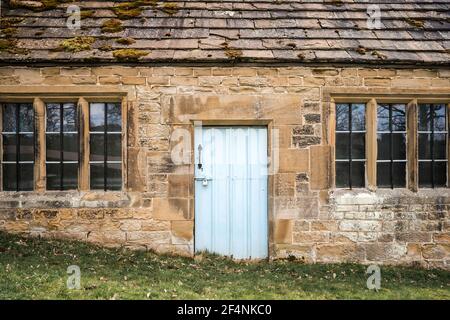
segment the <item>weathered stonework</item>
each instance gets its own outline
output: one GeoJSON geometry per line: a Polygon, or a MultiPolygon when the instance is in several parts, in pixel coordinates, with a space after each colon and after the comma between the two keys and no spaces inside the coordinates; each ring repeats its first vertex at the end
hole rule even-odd
{"type": "Polygon", "coordinates": [[[273,161],[269,183],[270,258],[283,258],[293,256],[306,262],[337,262],[352,261],[366,263],[415,264],[427,267],[450,268],[450,189],[419,190],[415,192],[404,189],[390,190],[333,190],[332,145],[329,137],[330,99],[334,93],[349,93],[362,96],[396,94],[414,97],[418,94],[441,93],[448,97],[450,90],[450,70],[342,68],[285,67],[136,67],[107,66],[103,67],[0,67],[0,97],[20,91],[24,94],[35,91],[45,102],[45,95],[59,89],[66,95],[82,98],[84,92],[126,92],[127,130],[126,189],[122,192],[73,191],[69,192],[0,192],[0,230],[57,238],[71,238],[98,243],[108,246],[120,246],[189,255],[194,253],[194,199],[192,154],[183,154],[181,163],[174,163],[173,154],[184,143],[191,148],[191,142],[183,139],[192,138],[193,120],[229,124],[265,124],[274,135],[271,141],[273,161]],[[182,128],[187,135],[176,135],[180,132],[182,128]]]}

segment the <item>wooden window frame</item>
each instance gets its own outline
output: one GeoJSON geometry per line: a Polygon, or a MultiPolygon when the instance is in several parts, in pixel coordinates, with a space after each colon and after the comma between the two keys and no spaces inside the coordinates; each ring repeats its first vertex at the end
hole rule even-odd
{"type": "MultiPolygon", "coordinates": [[[[335,163],[338,162],[349,162],[348,174],[347,172],[348,176],[349,185],[348,189],[353,189],[352,176],[352,172],[353,162],[364,162],[364,165],[367,166],[367,147],[366,147],[364,160],[360,159],[354,159],[352,156],[352,134],[356,132],[352,129],[352,123],[353,105],[360,105],[358,104],[364,105],[364,110],[366,115],[364,121],[365,122],[364,126],[364,130],[359,130],[355,133],[364,133],[365,141],[367,137],[367,125],[366,121],[367,117],[367,104],[363,102],[351,102],[353,103],[348,103],[349,108],[349,125],[348,129],[349,139],[349,151],[348,149],[349,158],[345,159],[334,159],[335,163]]],[[[337,132],[338,133],[345,133],[345,131],[339,131],[335,130],[335,136],[337,132]]],[[[347,103],[338,103],[341,104],[347,104],[347,103]]],[[[343,186],[342,189],[346,189],[343,186]]],[[[362,187],[356,187],[357,189],[362,187]]],[[[366,145],[366,142],[363,143],[366,145]]]]}
{"type": "MultiPolygon", "coordinates": [[[[116,103],[121,103],[122,121],[122,131],[121,135],[122,147],[122,186],[120,190],[107,190],[106,192],[120,192],[127,190],[128,186],[127,179],[127,120],[128,108],[127,93],[117,87],[102,87],[100,90],[98,87],[86,86],[82,88],[64,86],[46,87],[21,86],[13,88],[0,88],[0,104],[10,102],[22,102],[33,103],[35,124],[35,134],[34,138],[35,144],[34,181],[34,187],[32,191],[18,191],[22,193],[32,193],[71,192],[75,191],[84,192],[88,191],[93,192],[105,192],[105,190],[90,189],[89,144],[89,104],[93,102],[116,103]],[[46,103],[55,102],[59,103],[70,102],[75,102],[77,107],[79,126],[79,149],[80,154],[79,159],[78,188],[73,190],[56,191],[54,190],[46,190],[46,103]]],[[[0,163],[1,165],[3,157],[3,142],[0,134],[0,163]]],[[[3,117],[2,111],[0,114],[0,130],[2,129],[3,117]]],[[[0,182],[3,182],[3,177],[2,166],[0,166],[0,182]]],[[[0,184],[0,192],[3,192],[3,183],[0,184]]],[[[7,192],[18,192],[16,191],[4,191],[7,192]]]]}
{"type": "MultiPolygon", "coordinates": [[[[20,124],[19,126],[20,119],[19,108],[17,108],[17,112],[15,116],[17,121],[16,126],[17,126],[16,131],[14,134],[16,137],[16,159],[14,162],[16,165],[16,190],[6,190],[6,192],[29,192],[32,190],[19,190],[20,181],[19,166],[20,163],[27,163],[31,164],[32,163],[35,168],[36,154],[37,150],[35,145],[33,146],[34,148],[33,152],[35,156],[32,162],[30,161],[20,161],[20,135],[25,133],[20,131],[20,124]]],[[[33,106],[32,102],[28,101],[14,102],[10,101],[6,102],[0,102],[0,179],[0,191],[3,191],[3,164],[5,163],[3,160],[3,138],[5,134],[3,131],[3,103],[11,103],[20,105],[21,103],[28,104],[32,105],[33,109],[33,118],[34,122],[33,126],[33,130],[28,132],[33,134],[33,141],[37,140],[36,139],[36,112],[33,106]]],[[[11,161],[6,161],[6,163],[11,163],[11,161]]],[[[35,169],[33,167],[33,173],[35,169]]],[[[34,177],[33,179],[33,185],[34,183],[34,177]]]]}
{"type": "MultiPolygon", "coordinates": [[[[406,135],[406,188],[393,188],[396,189],[408,189],[413,192],[419,191],[418,162],[418,105],[424,103],[445,104],[447,107],[447,130],[450,134],[450,95],[440,94],[432,94],[428,95],[424,94],[419,96],[400,94],[402,95],[387,95],[383,96],[352,93],[353,94],[341,93],[325,92],[328,107],[324,108],[328,118],[328,122],[324,127],[326,139],[331,146],[332,159],[331,168],[330,185],[332,189],[341,190],[351,190],[347,188],[337,188],[335,182],[336,173],[335,158],[335,112],[336,104],[341,103],[366,103],[366,166],[365,175],[366,183],[365,188],[356,188],[356,190],[361,189],[366,189],[370,191],[374,191],[378,190],[377,183],[377,107],[379,103],[404,103],[406,106],[406,120],[407,124],[406,135]]],[[[446,188],[450,187],[450,137],[447,140],[447,179],[446,188]]],[[[422,186],[420,189],[431,189],[422,186]]]]}
{"type": "MultiPolygon", "coordinates": [[[[389,153],[389,159],[379,159],[377,153],[376,162],[377,172],[378,170],[378,164],[383,163],[389,163],[389,186],[380,187],[377,180],[377,187],[385,189],[400,189],[405,188],[403,187],[398,187],[394,186],[394,174],[393,170],[394,166],[394,163],[404,163],[405,167],[405,187],[407,186],[407,182],[408,154],[407,150],[408,146],[408,140],[407,133],[411,130],[408,130],[410,124],[407,118],[407,110],[408,104],[402,103],[377,103],[376,108],[377,109],[376,120],[375,120],[377,125],[376,132],[376,139],[379,134],[388,134],[390,142],[389,143],[390,148],[389,153]],[[393,130],[393,119],[392,117],[394,105],[399,105],[404,106],[405,110],[404,120],[405,122],[405,131],[393,130]],[[394,147],[394,143],[393,138],[394,134],[404,134],[405,138],[405,159],[393,159],[394,147]],[[385,130],[382,131],[378,130],[378,111],[379,107],[388,107],[389,118],[388,123],[389,127],[387,131],[385,130]]],[[[377,144],[378,148],[378,140],[375,142],[372,138],[371,142],[377,144]]],[[[372,121],[375,121],[373,117],[372,121]]]]}

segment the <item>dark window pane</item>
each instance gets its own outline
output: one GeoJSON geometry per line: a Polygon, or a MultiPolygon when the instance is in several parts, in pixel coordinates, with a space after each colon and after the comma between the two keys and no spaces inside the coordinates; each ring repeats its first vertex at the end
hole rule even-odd
{"type": "Polygon", "coordinates": [[[437,131],[445,131],[447,130],[446,119],[446,106],[444,105],[434,105],[434,130],[437,131]]]}
{"type": "Polygon", "coordinates": [[[434,170],[434,181],[435,187],[445,187],[447,182],[447,162],[444,161],[434,162],[435,167],[434,170]]]}
{"type": "Polygon", "coordinates": [[[405,105],[399,104],[394,104],[396,105],[392,105],[392,130],[395,131],[406,131],[406,109],[405,105]]]}
{"type": "MultiPolygon", "coordinates": [[[[432,169],[433,163],[433,162],[429,161],[425,162],[419,162],[419,187],[426,187],[430,188],[433,187],[433,183],[432,178],[433,173],[432,169]]],[[[447,180],[447,161],[438,161],[434,163],[434,187],[445,187],[447,180]]]]}
{"type": "Polygon", "coordinates": [[[439,134],[435,133],[434,136],[434,159],[446,159],[447,157],[447,144],[446,137],[447,139],[447,134],[439,134]]]}
{"type": "Polygon", "coordinates": [[[390,130],[389,123],[389,105],[379,105],[377,109],[377,130],[380,131],[388,131],[390,130]]]}
{"type": "Polygon", "coordinates": [[[3,135],[3,160],[6,161],[16,161],[16,147],[17,135],[13,134],[6,134],[8,135],[3,135]]]}
{"type": "Polygon", "coordinates": [[[102,134],[91,134],[90,137],[90,160],[93,161],[104,161],[104,135],[102,134]]]}
{"type": "Polygon", "coordinates": [[[33,132],[34,130],[34,119],[33,106],[30,104],[22,104],[20,105],[20,109],[19,130],[22,132],[33,132]]]}
{"type": "Polygon", "coordinates": [[[90,106],[90,131],[105,131],[105,126],[104,128],[105,122],[105,104],[103,103],[91,103],[90,106]]]}
{"type": "Polygon", "coordinates": [[[365,159],[365,133],[353,133],[352,136],[352,159],[365,159]]]}
{"type": "Polygon", "coordinates": [[[3,190],[8,191],[16,191],[17,187],[16,164],[3,164],[3,190]]]}
{"type": "Polygon", "coordinates": [[[336,133],[336,143],[335,141],[336,147],[336,159],[349,159],[349,133],[336,133]]]}
{"type": "Polygon", "coordinates": [[[57,164],[49,163],[51,164],[47,164],[47,190],[70,190],[78,188],[78,164],[71,163],[57,164]],[[62,182],[63,184],[61,188],[61,168],[63,168],[63,180],[62,182]]]}
{"type": "Polygon", "coordinates": [[[122,186],[121,168],[121,164],[113,164],[109,163],[108,165],[107,178],[107,189],[110,190],[120,190],[122,186]]]}
{"type": "Polygon", "coordinates": [[[63,145],[64,149],[63,160],[66,161],[78,161],[78,134],[63,134],[63,145]]]}
{"type": "Polygon", "coordinates": [[[33,185],[34,179],[33,174],[34,176],[34,165],[32,164],[20,164],[19,166],[20,171],[19,190],[26,191],[34,190],[33,189],[33,185]]]}
{"type": "Polygon", "coordinates": [[[109,134],[107,137],[107,152],[108,150],[107,159],[109,161],[121,161],[121,135],[119,134],[109,134]]]}
{"type": "Polygon", "coordinates": [[[16,112],[18,105],[16,104],[5,104],[3,107],[3,132],[16,132],[17,128],[17,121],[16,112]]]}
{"type": "Polygon", "coordinates": [[[419,186],[422,187],[432,187],[432,178],[431,180],[432,174],[432,162],[420,162],[419,160],[419,186]]]}
{"type": "Polygon", "coordinates": [[[406,159],[406,138],[405,134],[401,133],[393,133],[392,136],[392,141],[393,145],[392,152],[393,152],[392,157],[395,160],[402,160],[406,159]]]}
{"type": "Polygon", "coordinates": [[[74,163],[64,163],[63,166],[64,170],[63,185],[63,190],[68,190],[77,189],[78,185],[78,164],[74,163]]]}
{"type": "Polygon", "coordinates": [[[47,124],[46,131],[49,132],[59,132],[60,130],[60,105],[58,104],[47,104],[46,113],[47,120],[47,124]]]}
{"type": "Polygon", "coordinates": [[[352,164],[352,170],[351,174],[352,180],[352,188],[360,188],[365,186],[365,162],[359,161],[353,161],[352,164]]]}
{"type": "Polygon", "coordinates": [[[362,131],[365,130],[365,105],[363,104],[352,104],[352,130],[358,131],[362,131]]]}
{"type": "Polygon", "coordinates": [[[114,103],[108,103],[107,106],[107,131],[121,131],[121,109],[120,104],[114,103]]]}
{"type": "Polygon", "coordinates": [[[347,104],[337,104],[336,107],[336,131],[348,131],[349,129],[349,105],[347,104]]]}
{"type": "Polygon", "coordinates": [[[388,133],[384,133],[382,134],[378,134],[377,137],[377,159],[382,160],[389,160],[391,152],[390,151],[390,134],[388,133]]]}
{"type": "Polygon", "coordinates": [[[20,161],[34,161],[34,143],[33,134],[21,134],[19,135],[20,141],[20,161]]]}
{"type": "Polygon", "coordinates": [[[104,167],[103,163],[96,164],[98,163],[92,164],[91,162],[90,167],[90,188],[93,189],[104,189],[104,167]]]}
{"type": "Polygon", "coordinates": [[[419,159],[431,159],[431,134],[418,133],[418,137],[419,159]]]}
{"type": "Polygon", "coordinates": [[[47,189],[50,190],[60,190],[61,176],[61,168],[60,164],[48,164],[46,165],[46,169],[47,189]]]}
{"type": "Polygon", "coordinates": [[[66,132],[73,132],[78,131],[77,128],[76,121],[77,117],[76,108],[74,104],[72,103],[65,103],[63,107],[63,131],[66,132]]]}
{"type": "Polygon", "coordinates": [[[340,161],[335,163],[336,171],[336,187],[340,188],[344,188],[349,187],[349,163],[347,162],[342,162],[340,161]]]}
{"type": "Polygon", "coordinates": [[[429,104],[420,104],[418,108],[418,130],[421,131],[431,131],[431,109],[429,104]]]}
{"type": "Polygon", "coordinates": [[[393,165],[393,181],[394,187],[405,187],[406,185],[406,163],[404,162],[394,162],[393,165]]]}
{"type": "Polygon", "coordinates": [[[60,150],[60,146],[61,148],[60,141],[60,135],[58,134],[47,134],[46,137],[46,153],[47,161],[60,161],[60,155],[61,157],[60,150]]]}
{"type": "Polygon", "coordinates": [[[390,176],[390,167],[391,163],[389,162],[385,162],[381,163],[377,163],[377,186],[383,188],[389,188],[391,187],[390,176]]]}

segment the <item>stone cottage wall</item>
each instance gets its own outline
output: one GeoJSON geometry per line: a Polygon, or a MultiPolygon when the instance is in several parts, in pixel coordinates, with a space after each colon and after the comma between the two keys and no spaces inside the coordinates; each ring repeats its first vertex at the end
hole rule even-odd
{"type": "Polygon", "coordinates": [[[184,141],[173,133],[179,128],[192,132],[192,120],[221,120],[238,121],[247,120],[251,123],[267,123],[279,155],[269,182],[270,257],[275,258],[296,257],[307,262],[332,262],[355,261],[366,263],[417,264],[424,266],[450,268],[450,193],[448,189],[422,190],[415,192],[407,190],[331,190],[331,147],[328,140],[329,93],[333,90],[377,94],[396,92],[408,95],[431,92],[450,93],[450,70],[295,67],[140,67],[105,66],[101,67],[0,67],[0,91],[3,95],[18,88],[42,88],[43,93],[64,86],[64,92],[77,92],[81,87],[100,92],[107,87],[127,92],[128,118],[127,189],[122,192],[0,192],[0,230],[50,237],[78,239],[108,245],[192,255],[194,222],[193,165],[188,163],[177,164],[172,161],[172,152],[184,141]]]}

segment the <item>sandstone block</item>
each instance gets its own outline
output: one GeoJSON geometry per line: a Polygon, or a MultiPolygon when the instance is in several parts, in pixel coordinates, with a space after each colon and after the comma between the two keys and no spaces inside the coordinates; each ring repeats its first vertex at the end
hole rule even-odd
{"type": "Polygon", "coordinates": [[[376,221],[356,220],[343,220],[345,221],[341,221],[339,225],[339,229],[343,231],[356,231],[360,232],[369,231],[375,232],[373,231],[381,231],[381,222],[376,221]]]}
{"type": "Polygon", "coordinates": [[[126,232],[126,238],[127,242],[128,242],[153,245],[158,244],[170,244],[171,238],[171,233],[167,231],[135,231],[133,232],[126,232]]]}
{"type": "Polygon", "coordinates": [[[278,154],[279,158],[279,173],[292,173],[305,172],[309,172],[309,150],[289,149],[280,149],[278,154]]]}
{"type": "Polygon", "coordinates": [[[279,173],[274,176],[274,182],[275,186],[274,190],[275,196],[294,196],[295,190],[295,174],[293,173],[279,173]]]}
{"type": "Polygon", "coordinates": [[[374,261],[397,260],[399,260],[406,255],[407,251],[406,245],[402,244],[394,243],[376,243],[372,244],[366,244],[366,252],[367,260],[374,261]]]}
{"type": "Polygon", "coordinates": [[[189,200],[184,198],[154,198],[153,211],[153,218],[159,220],[184,220],[189,217],[189,200]]]}
{"type": "Polygon", "coordinates": [[[321,190],[329,188],[329,170],[330,156],[331,150],[329,146],[311,146],[310,151],[310,188],[313,190],[321,190]]]}
{"type": "Polygon", "coordinates": [[[278,244],[287,243],[287,244],[292,243],[292,236],[293,222],[292,220],[284,219],[276,219],[274,223],[274,242],[278,244]]]}
{"type": "Polygon", "coordinates": [[[120,224],[120,229],[123,231],[137,231],[141,230],[141,226],[142,222],[138,220],[122,220],[120,224]]]}
{"type": "Polygon", "coordinates": [[[363,247],[355,244],[333,244],[331,245],[321,245],[317,246],[316,251],[317,261],[324,262],[353,262],[360,261],[364,260],[365,256],[365,252],[363,247]]]}
{"type": "Polygon", "coordinates": [[[193,239],[194,225],[194,221],[188,220],[190,221],[172,221],[171,223],[171,227],[172,235],[178,238],[184,239],[185,240],[190,241],[193,239]]]}
{"type": "Polygon", "coordinates": [[[145,85],[146,83],[146,79],[147,78],[143,77],[125,76],[121,78],[121,82],[125,85],[145,85]]]}
{"type": "Polygon", "coordinates": [[[276,258],[289,259],[293,257],[303,262],[308,263],[314,263],[313,252],[313,246],[309,245],[287,244],[276,244],[274,247],[276,254],[276,258]]]}
{"type": "Polygon", "coordinates": [[[141,221],[141,231],[169,231],[171,226],[171,222],[169,221],[150,219],[146,219],[141,221]]]}
{"type": "Polygon", "coordinates": [[[183,174],[169,174],[168,177],[168,193],[169,197],[188,197],[192,191],[193,189],[192,183],[193,179],[193,175],[183,174]]]}
{"type": "Polygon", "coordinates": [[[448,244],[427,244],[423,246],[423,248],[422,253],[424,258],[427,259],[446,259],[448,260],[450,256],[450,245],[448,244]]]}
{"type": "Polygon", "coordinates": [[[307,243],[328,243],[330,239],[330,234],[331,233],[327,232],[309,231],[311,232],[304,232],[294,233],[293,236],[294,243],[304,244],[307,243]]]}

